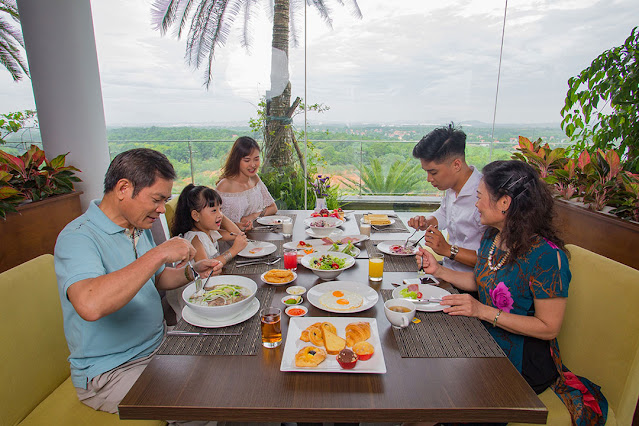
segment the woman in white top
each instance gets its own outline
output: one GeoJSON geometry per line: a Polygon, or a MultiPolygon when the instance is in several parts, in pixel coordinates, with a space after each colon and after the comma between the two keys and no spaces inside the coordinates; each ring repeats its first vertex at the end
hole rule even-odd
{"type": "Polygon", "coordinates": [[[253,221],[262,216],[275,214],[278,210],[274,200],[257,174],[260,164],[260,147],[252,137],[242,136],[236,140],[223,167],[221,176],[216,189],[223,199],[222,208],[224,215],[236,223],[241,230],[246,231],[252,229],[253,221]]]}

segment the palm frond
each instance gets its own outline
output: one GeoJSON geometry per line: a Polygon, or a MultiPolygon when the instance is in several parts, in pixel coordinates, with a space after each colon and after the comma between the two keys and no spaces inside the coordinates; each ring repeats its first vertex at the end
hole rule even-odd
{"type": "Polygon", "coordinates": [[[255,14],[255,5],[257,2],[257,0],[245,0],[243,7],[243,15],[244,19],[243,30],[241,40],[241,44],[248,52],[252,43],[252,34],[251,21],[255,14]]]}
{"type": "Polygon", "coordinates": [[[21,49],[25,49],[21,31],[8,22],[4,19],[0,17],[0,62],[10,73],[14,81],[20,81],[23,75],[29,76],[28,66],[26,61],[21,54],[21,49]]]}
{"type": "Polygon", "coordinates": [[[11,16],[16,22],[19,22],[19,13],[17,7],[16,1],[14,0],[1,0],[0,3],[0,12],[4,12],[11,16]]]}
{"type": "Polygon", "coordinates": [[[330,16],[330,9],[326,4],[324,0],[307,0],[307,4],[316,8],[321,17],[332,30],[332,20],[330,16]]]}
{"type": "Polygon", "coordinates": [[[153,29],[160,31],[161,35],[165,34],[174,21],[176,16],[176,11],[180,4],[180,0],[155,0],[151,8],[151,21],[153,29]]]}

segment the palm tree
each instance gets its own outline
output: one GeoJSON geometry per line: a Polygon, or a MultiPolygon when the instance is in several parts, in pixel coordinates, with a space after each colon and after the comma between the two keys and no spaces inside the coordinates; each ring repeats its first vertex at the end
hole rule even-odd
{"type": "MultiPolygon", "coordinates": [[[[392,163],[388,172],[385,176],[379,159],[373,158],[370,162],[370,166],[364,166],[359,170],[360,178],[363,184],[361,189],[363,193],[374,195],[405,194],[414,190],[416,186],[422,179],[420,175],[421,168],[419,164],[409,159],[404,161],[398,160],[392,163]]],[[[345,184],[352,189],[358,190],[360,182],[345,176],[345,184]]]]}
{"type": "Polygon", "coordinates": [[[25,75],[29,76],[28,67],[26,62],[21,53],[21,49],[24,49],[24,43],[22,35],[21,28],[15,24],[20,22],[18,10],[15,0],[0,0],[0,11],[5,13],[10,19],[6,19],[7,16],[0,16],[0,62],[10,73],[14,81],[19,81],[25,75]]]}
{"type": "MultiPolygon", "coordinates": [[[[205,85],[207,90],[212,80],[212,64],[216,47],[225,43],[237,17],[243,18],[242,45],[248,48],[251,43],[249,28],[250,21],[258,0],[156,0],[152,7],[153,24],[164,35],[173,24],[177,24],[175,35],[179,40],[190,20],[187,38],[186,53],[186,62],[196,68],[205,67],[205,85]]],[[[284,85],[277,83],[278,76],[281,80],[282,75],[271,74],[271,90],[283,85],[283,90],[267,99],[264,162],[265,167],[281,168],[292,164],[292,147],[296,142],[291,127],[292,117],[299,103],[299,98],[291,105],[291,83],[287,80],[284,85]]],[[[289,36],[296,45],[295,31],[288,30],[294,27],[291,17],[290,6],[297,6],[301,3],[296,0],[271,0],[273,7],[272,47],[279,57],[286,64],[281,68],[288,71],[289,36]]],[[[306,0],[308,4],[314,6],[327,24],[331,26],[332,22],[326,0],[306,0]]],[[[349,0],[355,15],[361,19],[361,12],[356,0],[349,0]]],[[[339,4],[344,5],[344,0],[336,0],[339,4]]]]}

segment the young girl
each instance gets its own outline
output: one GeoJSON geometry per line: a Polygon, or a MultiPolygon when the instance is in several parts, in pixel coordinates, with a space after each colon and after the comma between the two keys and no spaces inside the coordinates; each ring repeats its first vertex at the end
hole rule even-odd
{"type": "Polygon", "coordinates": [[[227,263],[243,249],[247,246],[247,238],[234,223],[222,214],[221,210],[222,200],[219,194],[211,188],[204,186],[196,186],[189,184],[184,189],[179,197],[171,230],[174,236],[181,235],[190,242],[196,250],[195,261],[210,258],[214,258],[225,264],[227,263]],[[233,241],[231,248],[223,253],[220,253],[218,243],[220,239],[226,241],[233,241]]]}
{"type": "Polygon", "coordinates": [[[223,202],[222,212],[245,232],[251,229],[253,221],[259,217],[275,214],[278,210],[270,193],[257,174],[260,164],[260,148],[256,141],[252,138],[244,136],[237,139],[232,147],[226,162],[222,170],[222,174],[217,186],[217,190],[222,198],[223,202]]]}
{"type": "MultiPolygon", "coordinates": [[[[189,184],[184,189],[179,197],[171,230],[174,237],[179,235],[191,242],[196,250],[195,261],[208,258],[214,258],[221,262],[226,264],[243,249],[247,246],[247,239],[245,234],[230,220],[221,213],[220,209],[222,200],[217,192],[211,188],[204,186],[196,186],[189,184]],[[231,248],[223,253],[220,253],[218,242],[220,239],[226,241],[233,241],[231,248]]],[[[167,291],[166,296],[168,303],[174,311],[178,322],[185,304],[182,298],[184,287],[167,291]]]]}

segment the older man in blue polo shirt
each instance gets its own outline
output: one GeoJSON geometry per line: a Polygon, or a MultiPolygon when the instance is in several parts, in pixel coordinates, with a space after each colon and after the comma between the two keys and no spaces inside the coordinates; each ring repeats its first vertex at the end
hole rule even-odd
{"type": "MultiPolygon", "coordinates": [[[[164,333],[163,312],[158,291],[181,287],[193,279],[193,271],[186,263],[195,256],[195,249],[187,240],[175,237],[158,246],[154,244],[150,230],[153,223],[165,209],[165,203],[170,198],[175,173],[171,164],[163,154],[149,149],[135,149],[119,154],[111,163],[105,177],[103,199],[93,201],[84,214],[67,225],[58,237],[55,249],[55,265],[64,319],[65,334],[70,351],[71,378],[80,400],[95,409],[115,413],[119,403],[139,376],[162,341],[164,333]],[[164,267],[168,263],[178,263],[176,268],[164,267]]],[[[220,273],[222,264],[213,259],[196,262],[195,268],[200,274],[220,273]]]]}

